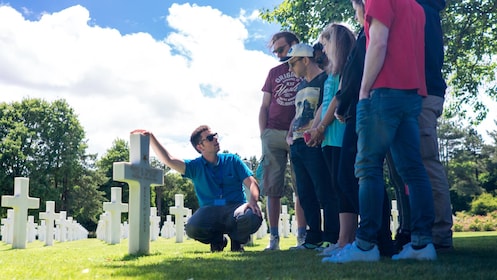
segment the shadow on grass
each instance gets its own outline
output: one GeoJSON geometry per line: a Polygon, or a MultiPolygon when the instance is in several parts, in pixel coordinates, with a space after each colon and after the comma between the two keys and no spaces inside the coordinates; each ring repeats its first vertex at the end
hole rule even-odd
{"type": "Polygon", "coordinates": [[[112,270],[112,275],[118,278],[151,279],[295,279],[421,279],[496,279],[497,271],[495,260],[497,253],[497,237],[476,237],[458,238],[455,242],[456,250],[448,254],[439,254],[438,260],[433,262],[412,261],[393,261],[387,258],[375,263],[323,264],[314,251],[276,251],[272,252],[254,251],[247,251],[243,253],[233,253],[229,252],[215,253],[194,249],[163,252],[139,256],[126,256],[121,259],[106,264],[103,268],[112,270]]]}

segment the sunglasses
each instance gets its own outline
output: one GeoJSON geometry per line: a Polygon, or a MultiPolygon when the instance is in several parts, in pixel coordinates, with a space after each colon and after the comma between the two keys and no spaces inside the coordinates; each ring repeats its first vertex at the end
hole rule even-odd
{"type": "Polygon", "coordinates": [[[303,57],[301,57],[291,62],[289,61],[288,63],[291,68],[293,68],[297,62],[303,59],[303,57]]]}
{"type": "Polygon", "coordinates": [[[218,133],[215,133],[207,135],[205,139],[202,139],[200,143],[202,143],[206,140],[210,142],[211,142],[216,138],[218,137],[218,133]]]}
{"type": "Polygon", "coordinates": [[[288,45],[283,45],[285,46],[282,46],[272,51],[273,54],[279,54],[283,53],[285,49],[288,45]]]}

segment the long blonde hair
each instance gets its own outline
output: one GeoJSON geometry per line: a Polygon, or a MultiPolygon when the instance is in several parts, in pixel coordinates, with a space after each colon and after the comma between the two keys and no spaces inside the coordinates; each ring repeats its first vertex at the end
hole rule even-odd
{"type": "Polygon", "coordinates": [[[348,56],[354,45],[356,40],[354,33],[350,29],[343,25],[335,23],[331,23],[324,29],[320,35],[319,41],[327,45],[332,44],[334,47],[332,53],[326,53],[329,60],[329,70],[331,74],[336,75],[341,73],[347,60],[348,56]]]}

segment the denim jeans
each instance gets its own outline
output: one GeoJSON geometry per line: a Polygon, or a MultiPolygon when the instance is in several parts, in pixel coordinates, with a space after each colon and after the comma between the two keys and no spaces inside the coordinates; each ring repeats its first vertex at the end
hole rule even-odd
{"type": "Polygon", "coordinates": [[[322,241],[333,241],[338,235],[339,228],[335,228],[338,222],[335,217],[338,216],[338,208],[333,203],[332,187],[325,162],[320,147],[308,147],[302,139],[297,139],[291,146],[291,158],[296,178],[297,190],[302,208],[309,228],[306,237],[306,242],[316,244],[322,241]],[[324,226],[324,234],[321,228],[321,207],[323,208],[324,226]]]}
{"type": "Polygon", "coordinates": [[[340,156],[340,161],[338,173],[338,184],[341,190],[340,205],[340,213],[350,213],[359,214],[358,187],[358,180],[355,176],[354,171],[355,171],[354,166],[355,160],[357,153],[357,136],[355,128],[356,126],[356,118],[355,117],[347,119],[340,156]]]}
{"type": "Polygon", "coordinates": [[[241,204],[230,204],[223,206],[205,206],[198,209],[189,219],[185,227],[186,232],[189,237],[206,244],[215,243],[221,243],[223,239],[223,234],[227,233],[229,237],[239,243],[244,244],[249,241],[250,235],[256,232],[259,228],[262,222],[262,218],[253,213],[251,209],[245,212],[245,214],[235,217],[233,216],[234,212],[241,204]]]}
{"type": "Polygon", "coordinates": [[[419,130],[417,118],[421,110],[422,97],[418,95],[416,90],[383,89],[372,90],[370,98],[360,100],[357,105],[357,122],[356,129],[358,137],[358,152],[355,165],[355,173],[359,180],[359,188],[360,222],[357,234],[358,245],[363,248],[370,246],[378,241],[376,237],[382,221],[381,215],[384,195],[383,164],[387,151],[390,150],[393,160],[402,179],[408,186],[410,195],[411,215],[411,242],[415,245],[424,245],[432,242],[432,235],[431,230],[434,219],[434,213],[433,198],[429,179],[421,159],[419,130]]]}

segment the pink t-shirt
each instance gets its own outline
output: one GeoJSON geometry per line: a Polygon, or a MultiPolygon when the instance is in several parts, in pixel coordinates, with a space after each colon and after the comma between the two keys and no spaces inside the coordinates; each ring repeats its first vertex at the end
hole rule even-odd
{"type": "Polygon", "coordinates": [[[366,0],[365,13],[365,30],[367,41],[367,45],[369,45],[369,29],[372,17],[384,24],[389,30],[388,42],[385,60],[383,66],[374,83],[371,89],[380,88],[403,89],[418,89],[418,95],[427,96],[425,77],[424,33],[425,17],[422,7],[413,0],[366,0]]]}
{"type": "Polygon", "coordinates": [[[295,98],[297,91],[297,87],[301,79],[296,77],[293,73],[289,71],[289,67],[287,63],[283,63],[270,70],[265,83],[262,89],[263,92],[271,93],[271,102],[269,108],[269,113],[266,128],[281,130],[288,130],[291,122],[295,115],[295,98]]]}

